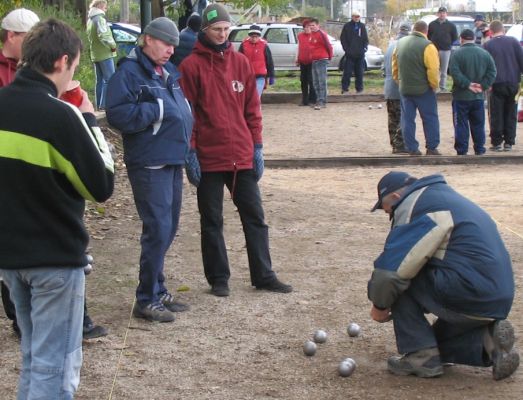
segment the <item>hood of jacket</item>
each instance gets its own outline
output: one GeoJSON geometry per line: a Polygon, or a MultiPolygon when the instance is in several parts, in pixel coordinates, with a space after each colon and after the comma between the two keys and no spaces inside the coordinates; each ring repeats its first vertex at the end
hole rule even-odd
{"type": "Polygon", "coordinates": [[[93,18],[100,15],[105,15],[105,12],[97,7],[93,7],[89,10],[88,17],[89,18],[93,18]]]}

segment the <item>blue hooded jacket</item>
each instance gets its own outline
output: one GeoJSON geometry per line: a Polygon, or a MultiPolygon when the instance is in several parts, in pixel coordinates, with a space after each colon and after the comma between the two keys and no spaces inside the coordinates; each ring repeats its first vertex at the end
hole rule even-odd
{"type": "Polygon", "coordinates": [[[498,231],[495,223],[484,210],[452,189],[441,175],[433,175],[418,180],[406,189],[394,210],[392,228],[387,238],[383,252],[374,262],[375,269],[368,286],[368,295],[373,304],[381,308],[389,308],[409,285],[410,281],[423,269],[428,269],[439,297],[438,301],[450,310],[471,316],[498,319],[506,318],[512,305],[514,294],[514,280],[511,260],[498,231]]]}
{"type": "Polygon", "coordinates": [[[140,47],[136,47],[128,56],[120,61],[118,69],[111,78],[108,85],[106,107],[106,113],[109,124],[121,131],[123,136],[124,154],[124,160],[128,169],[166,165],[183,165],[185,161],[185,156],[189,150],[189,143],[192,132],[193,118],[190,106],[184,95],[179,83],[180,74],[174,65],[168,62],[163,66],[163,77],[156,73],[153,62],[145,55],[140,47]]]}

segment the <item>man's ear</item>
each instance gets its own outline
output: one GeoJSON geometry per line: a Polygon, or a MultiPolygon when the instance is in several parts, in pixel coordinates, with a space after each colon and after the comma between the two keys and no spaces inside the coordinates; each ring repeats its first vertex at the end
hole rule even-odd
{"type": "Polygon", "coordinates": [[[60,58],[56,60],[54,64],[55,72],[61,72],[67,69],[68,68],[68,64],[69,56],[65,54],[60,57],[60,58]]]}

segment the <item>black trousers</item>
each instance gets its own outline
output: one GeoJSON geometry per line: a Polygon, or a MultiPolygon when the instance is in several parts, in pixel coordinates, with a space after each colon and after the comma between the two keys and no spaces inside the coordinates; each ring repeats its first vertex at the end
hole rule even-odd
{"type": "Polygon", "coordinates": [[[515,145],[517,121],[517,107],[515,98],[519,90],[519,85],[504,83],[495,83],[492,87],[492,92],[490,93],[489,104],[490,131],[491,143],[494,146],[500,145],[504,142],[508,145],[515,145]]]}
{"type": "Polygon", "coordinates": [[[242,170],[236,172],[236,178],[234,172],[203,172],[197,193],[201,227],[201,248],[205,275],[209,284],[226,283],[230,276],[230,271],[223,233],[223,212],[224,186],[226,186],[233,195],[233,201],[238,210],[242,224],[246,242],[251,282],[252,286],[262,286],[274,280],[276,276],[272,269],[269,247],[268,227],[265,223],[260,193],[256,178],[253,170],[242,170]]]}
{"type": "Polygon", "coordinates": [[[300,77],[302,97],[302,104],[306,105],[311,104],[316,104],[316,94],[313,86],[312,75],[312,64],[304,65],[300,63],[300,77]]]}

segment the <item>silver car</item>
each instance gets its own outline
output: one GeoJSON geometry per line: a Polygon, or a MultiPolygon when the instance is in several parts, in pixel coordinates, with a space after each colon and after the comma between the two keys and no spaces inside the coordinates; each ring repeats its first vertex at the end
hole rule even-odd
{"type": "MultiPolygon", "coordinates": [[[[295,63],[298,45],[297,37],[299,33],[303,31],[302,25],[296,24],[274,23],[260,24],[258,24],[262,30],[262,37],[267,41],[272,54],[276,70],[295,70],[299,69],[295,63]]],[[[237,50],[241,43],[248,35],[250,24],[243,24],[231,28],[229,38],[237,50]]],[[[332,45],[334,55],[329,64],[327,69],[337,70],[344,52],[340,41],[329,35],[329,39],[332,45]]],[[[380,69],[383,61],[383,54],[380,49],[373,46],[369,46],[368,57],[366,56],[368,68],[380,69]]]]}

